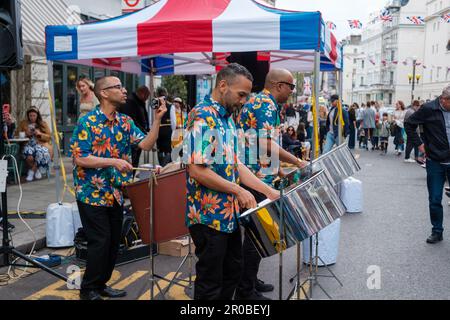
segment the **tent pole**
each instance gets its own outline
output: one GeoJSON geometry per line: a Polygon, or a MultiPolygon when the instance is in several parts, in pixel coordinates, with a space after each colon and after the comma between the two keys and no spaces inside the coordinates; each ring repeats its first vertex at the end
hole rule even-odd
{"type": "MultiPolygon", "coordinates": [[[[319,97],[320,75],[320,51],[316,51],[315,53],[314,68],[314,83],[313,87],[314,93],[314,97],[315,101],[314,102],[315,110],[317,117],[316,121],[317,120],[319,115],[319,97]]],[[[316,150],[317,140],[316,142],[317,137],[313,134],[313,151],[311,159],[311,161],[314,159],[318,150],[316,150]]],[[[319,126],[318,120],[317,122],[313,124],[313,128],[319,126]]]]}
{"type": "MultiPolygon", "coordinates": [[[[339,99],[341,103],[341,107],[343,107],[342,104],[342,95],[341,76],[341,72],[336,70],[335,73],[337,85],[336,88],[338,96],[339,94],[339,99]]],[[[338,145],[341,145],[343,142],[343,137],[342,133],[343,129],[341,124],[342,120],[341,113],[339,113],[339,118],[338,123],[339,121],[338,132],[338,145]]]]}
{"type": "Polygon", "coordinates": [[[61,195],[60,166],[60,154],[59,141],[56,140],[56,136],[57,128],[55,127],[56,123],[56,115],[54,93],[54,85],[53,66],[53,62],[47,59],[48,75],[48,83],[50,95],[49,100],[50,105],[51,103],[50,114],[51,118],[52,136],[51,134],[52,139],[52,143],[54,151],[53,166],[55,173],[56,200],[59,204],[61,201],[61,195]]]}

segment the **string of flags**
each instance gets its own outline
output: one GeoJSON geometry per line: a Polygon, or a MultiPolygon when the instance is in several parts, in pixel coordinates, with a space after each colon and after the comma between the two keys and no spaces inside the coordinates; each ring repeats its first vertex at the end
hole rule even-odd
{"type": "MultiPolygon", "coordinates": [[[[393,21],[393,16],[389,9],[385,8],[381,10],[379,15],[369,23],[375,23],[378,19],[384,23],[393,21]]],[[[421,25],[425,24],[425,18],[422,16],[407,16],[406,18],[412,23],[417,25],[421,25]]],[[[351,29],[363,29],[363,23],[358,19],[353,19],[351,20],[347,20],[348,24],[351,29]]],[[[450,23],[450,12],[439,16],[444,23],[450,23]]],[[[331,30],[336,30],[337,26],[334,22],[330,21],[326,21],[326,26],[331,30]]]]}
{"type": "Polygon", "coordinates": [[[419,25],[426,23],[425,22],[425,21],[423,17],[421,16],[409,16],[406,18],[414,24],[419,25]]]}
{"type": "Polygon", "coordinates": [[[384,22],[389,22],[393,21],[393,17],[391,13],[388,9],[385,8],[380,12],[379,19],[384,22]]]}

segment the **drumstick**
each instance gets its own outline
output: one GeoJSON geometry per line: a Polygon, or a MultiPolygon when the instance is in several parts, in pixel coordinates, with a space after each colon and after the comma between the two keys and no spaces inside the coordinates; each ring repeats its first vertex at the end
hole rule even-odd
{"type": "Polygon", "coordinates": [[[153,171],[156,169],[148,168],[134,168],[133,166],[132,170],[141,171],[153,171]]]}

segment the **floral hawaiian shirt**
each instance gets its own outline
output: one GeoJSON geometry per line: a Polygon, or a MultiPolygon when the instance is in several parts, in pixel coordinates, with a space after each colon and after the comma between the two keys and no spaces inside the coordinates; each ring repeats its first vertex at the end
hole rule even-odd
{"type": "MultiPolygon", "coordinates": [[[[131,146],[139,144],[144,139],[145,135],[135,124],[131,118],[123,114],[115,113],[115,120],[109,120],[105,114],[101,111],[99,105],[79,120],[78,124],[74,132],[70,143],[71,149],[69,153],[73,158],[80,157],[86,157],[90,155],[97,157],[122,159],[131,163],[131,146]]],[[[77,200],[89,205],[110,207],[114,206],[114,199],[121,205],[123,204],[122,187],[132,180],[132,172],[122,173],[118,171],[113,167],[103,168],[85,168],[74,165],[73,173],[76,196],[77,200]]]]}
{"type": "MultiPolygon", "coordinates": [[[[239,178],[237,154],[237,139],[235,123],[225,107],[213,100],[209,95],[189,113],[186,128],[187,134],[183,144],[185,160],[189,163],[205,166],[223,178],[231,182],[239,184],[239,178]]],[[[233,233],[238,228],[239,203],[234,195],[224,193],[209,189],[190,177],[187,171],[187,196],[186,223],[188,227],[198,224],[206,225],[216,230],[227,233],[233,233]]]]}
{"type": "Polygon", "coordinates": [[[280,109],[275,99],[265,88],[262,92],[251,97],[243,107],[237,119],[237,127],[243,130],[246,138],[245,159],[245,163],[250,170],[266,184],[271,185],[278,174],[279,166],[271,162],[269,157],[259,154],[257,139],[262,138],[270,138],[281,146],[280,133],[280,109]],[[257,144],[255,149],[253,144],[257,144]]]}

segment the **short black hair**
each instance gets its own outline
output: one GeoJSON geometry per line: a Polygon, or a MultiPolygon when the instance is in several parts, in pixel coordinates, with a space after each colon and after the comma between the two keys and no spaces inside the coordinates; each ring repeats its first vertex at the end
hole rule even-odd
{"type": "Polygon", "coordinates": [[[339,95],[335,94],[331,96],[330,99],[331,103],[332,103],[337,100],[339,100],[339,95]]]}
{"type": "Polygon", "coordinates": [[[228,84],[233,83],[233,82],[237,76],[243,76],[245,77],[252,82],[254,81],[252,74],[248,71],[248,69],[241,65],[237,63],[232,63],[228,65],[225,68],[221,69],[217,75],[216,86],[217,87],[221,80],[226,80],[228,84]]]}
{"type": "Polygon", "coordinates": [[[156,91],[156,93],[157,97],[168,96],[168,92],[166,88],[164,87],[158,87],[156,91]]]}
{"type": "Polygon", "coordinates": [[[386,116],[387,118],[388,114],[389,113],[384,112],[382,116],[386,116]]]}

